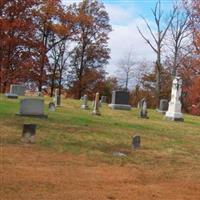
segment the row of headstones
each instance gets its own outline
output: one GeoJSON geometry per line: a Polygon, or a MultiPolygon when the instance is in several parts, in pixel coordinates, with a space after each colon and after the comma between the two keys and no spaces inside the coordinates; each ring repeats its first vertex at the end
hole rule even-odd
{"type": "MultiPolygon", "coordinates": [[[[180,77],[176,77],[173,81],[171,95],[171,100],[168,104],[168,100],[164,99],[160,99],[160,106],[158,110],[157,111],[162,113],[165,114],[166,118],[175,121],[183,121],[183,115],[181,111],[181,104],[180,100],[181,96],[181,91],[182,81],[180,77]]],[[[129,96],[128,92],[124,91],[113,91],[112,96],[112,101],[110,105],[109,103],[109,107],[113,109],[130,110],[132,106],[128,105],[129,97],[129,96]]],[[[142,118],[150,118],[148,117],[147,106],[147,102],[145,98],[144,98],[139,102],[138,107],[140,108],[140,112],[139,116],[142,118]]],[[[96,115],[100,115],[99,106],[100,108],[101,103],[99,100],[99,93],[97,93],[95,99],[93,107],[94,109],[92,113],[92,114],[96,115]]],[[[88,99],[86,94],[82,99],[83,99],[83,103],[80,108],[87,109],[88,109],[88,99]]]]}

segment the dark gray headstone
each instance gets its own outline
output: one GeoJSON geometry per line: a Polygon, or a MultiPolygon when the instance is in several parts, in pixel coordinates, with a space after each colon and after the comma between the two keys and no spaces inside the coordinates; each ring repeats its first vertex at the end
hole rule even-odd
{"type": "Polygon", "coordinates": [[[101,101],[102,103],[106,103],[107,97],[105,96],[101,96],[101,101]]]}
{"type": "Polygon", "coordinates": [[[36,128],[36,124],[24,124],[23,127],[22,137],[22,141],[28,143],[34,143],[35,141],[36,128]]]}
{"type": "Polygon", "coordinates": [[[21,85],[16,84],[12,84],[11,86],[10,84],[10,92],[11,94],[15,94],[19,96],[24,96],[25,94],[25,87],[21,85]]]}
{"type": "Polygon", "coordinates": [[[140,148],[141,140],[140,136],[134,136],[132,139],[132,148],[135,149],[140,148]]]}
{"type": "Polygon", "coordinates": [[[44,99],[34,98],[28,98],[26,99],[22,99],[20,102],[20,109],[18,115],[24,116],[41,117],[47,117],[44,113],[44,99]]]}
{"type": "Polygon", "coordinates": [[[129,101],[129,93],[126,91],[113,91],[112,94],[112,104],[123,104],[128,105],[129,101]]]}
{"type": "Polygon", "coordinates": [[[161,99],[160,102],[159,110],[163,111],[167,111],[168,109],[168,100],[166,99],[161,99]]]}

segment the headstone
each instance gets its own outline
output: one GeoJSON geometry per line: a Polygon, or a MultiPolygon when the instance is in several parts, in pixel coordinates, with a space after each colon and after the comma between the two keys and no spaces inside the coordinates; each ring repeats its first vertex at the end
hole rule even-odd
{"type": "Polygon", "coordinates": [[[59,90],[57,89],[56,88],[55,93],[54,102],[56,107],[61,105],[61,98],[59,94],[59,90]]]}
{"type": "Polygon", "coordinates": [[[49,111],[54,112],[56,109],[55,104],[52,102],[50,102],[48,107],[49,109],[49,111]]]}
{"type": "Polygon", "coordinates": [[[44,114],[44,99],[34,98],[28,98],[20,100],[20,106],[19,113],[17,113],[17,115],[22,116],[39,117],[43,118],[42,117],[46,118],[48,116],[44,114]]]}
{"type": "Polygon", "coordinates": [[[163,114],[165,114],[168,109],[168,100],[166,99],[161,99],[160,102],[159,109],[157,109],[157,111],[163,114]]]}
{"type": "Polygon", "coordinates": [[[133,149],[137,149],[140,148],[141,139],[140,136],[134,136],[132,139],[132,147],[133,149]]]}
{"type": "Polygon", "coordinates": [[[10,87],[10,94],[14,94],[20,96],[24,96],[25,94],[25,87],[21,85],[15,84],[11,84],[10,87]]]}
{"type": "Polygon", "coordinates": [[[131,108],[132,107],[128,104],[129,102],[129,93],[126,91],[113,91],[112,94],[112,101],[110,105],[109,103],[109,107],[113,109],[126,110],[130,110],[131,108]]]}
{"type": "Polygon", "coordinates": [[[94,105],[94,109],[93,110],[92,115],[96,115],[100,116],[101,114],[99,110],[99,93],[96,93],[94,105]]]}
{"type": "Polygon", "coordinates": [[[145,98],[143,98],[140,102],[140,107],[141,105],[140,110],[140,117],[143,118],[147,118],[148,119],[147,113],[148,115],[147,107],[147,103],[145,98]]]}
{"type": "Polygon", "coordinates": [[[175,79],[173,81],[171,95],[171,101],[169,102],[169,106],[168,110],[165,115],[167,119],[174,121],[183,121],[183,115],[181,111],[181,107],[182,107],[180,100],[181,96],[181,93],[182,81],[180,77],[175,77],[175,79]]]}
{"type": "Polygon", "coordinates": [[[106,96],[102,96],[101,99],[101,103],[106,103],[107,97],[106,96]]]}
{"type": "Polygon", "coordinates": [[[22,142],[29,143],[34,143],[35,141],[36,128],[36,124],[25,124],[23,125],[22,140],[21,138],[22,142]]]}
{"type": "Polygon", "coordinates": [[[37,92],[37,96],[39,97],[43,97],[43,92],[37,92]]]}
{"type": "Polygon", "coordinates": [[[5,96],[10,99],[17,99],[18,97],[18,95],[9,93],[6,93],[5,96]]]}
{"type": "Polygon", "coordinates": [[[84,95],[82,101],[82,103],[81,108],[84,109],[88,109],[89,108],[88,105],[88,99],[87,95],[84,95]]]}

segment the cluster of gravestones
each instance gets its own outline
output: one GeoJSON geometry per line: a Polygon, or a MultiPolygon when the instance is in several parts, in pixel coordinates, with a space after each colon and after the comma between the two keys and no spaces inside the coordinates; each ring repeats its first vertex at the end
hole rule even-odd
{"type": "MultiPolygon", "coordinates": [[[[180,103],[181,92],[182,80],[177,76],[173,81],[171,95],[171,100],[168,104],[168,101],[164,99],[161,100],[159,109],[156,111],[163,113],[167,119],[175,121],[183,121],[183,115],[181,112],[181,101],[180,103]]],[[[45,99],[41,98],[42,94],[38,94],[39,98],[25,98],[20,100],[20,106],[19,113],[16,114],[20,116],[42,117],[47,118],[44,112],[44,100],[45,99]]],[[[126,91],[112,91],[112,102],[108,106],[112,109],[127,110],[131,110],[131,106],[128,104],[129,100],[129,93],[126,91]]],[[[34,137],[36,128],[36,124],[24,124],[23,133],[23,139],[30,142],[34,141],[34,137]]],[[[18,96],[25,96],[25,87],[20,85],[11,85],[10,89],[10,93],[5,94],[7,98],[18,98],[18,96]]],[[[100,101],[99,97],[99,93],[96,93],[95,99],[93,103],[93,108],[92,115],[100,116],[101,115],[99,107],[101,107],[101,104],[106,102],[106,96],[102,96],[100,101]]],[[[138,104],[139,109],[140,107],[139,117],[148,119],[147,102],[144,97],[138,104]]],[[[49,111],[55,111],[56,107],[60,106],[61,102],[61,99],[58,93],[58,91],[56,88],[55,93],[54,102],[49,102],[49,111]]],[[[82,101],[81,109],[89,109],[88,103],[88,99],[87,95],[82,96],[82,101]]]]}
{"type": "MultiPolygon", "coordinates": [[[[37,95],[37,97],[28,97],[20,99],[20,101],[19,112],[15,115],[22,116],[36,117],[43,118],[47,118],[47,116],[44,111],[44,100],[42,92],[38,92],[37,95]]],[[[36,125],[37,124],[24,124],[23,126],[22,141],[27,142],[33,143],[35,139],[36,125]]],[[[20,96],[25,96],[25,87],[21,85],[14,84],[10,86],[10,92],[5,94],[6,97],[10,99],[16,99],[20,96]]],[[[61,100],[60,95],[59,97],[58,88],[57,90],[56,88],[55,93],[54,101],[49,103],[49,111],[53,112],[54,110],[55,112],[56,107],[60,106],[61,100]]]]}
{"type": "MultiPolygon", "coordinates": [[[[165,114],[166,119],[172,120],[175,121],[183,121],[183,115],[181,112],[181,104],[180,100],[181,96],[181,91],[182,81],[180,77],[176,77],[173,81],[171,95],[171,100],[168,104],[168,100],[164,99],[161,99],[160,102],[159,109],[158,107],[157,111],[163,114],[165,114]]],[[[126,91],[113,91],[112,94],[112,100],[111,104],[107,105],[112,109],[125,110],[131,110],[131,106],[128,104],[129,100],[129,93],[126,91]]],[[[138,103],[139,113],[139,117],[148,119],[147,102],[146,98],[144,98],[138,103]]],[[[95,115],[101,115],[99,109],[101,105],[101,103],[106,101],[106,97],[104,95],[99,101],[99,93],[97,93],[93,105],[93,110],[92,114],[95,115]]],[[[82,98],[83,102],[82,103],[81,108],[86,109],[88,109],[88,98],[85,94],[82,98]]]]}

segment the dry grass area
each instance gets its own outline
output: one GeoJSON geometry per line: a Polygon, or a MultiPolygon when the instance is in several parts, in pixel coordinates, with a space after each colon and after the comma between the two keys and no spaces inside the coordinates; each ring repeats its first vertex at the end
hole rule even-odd
{"type": "Polygon", "coordinates": [[[200,200],[200,118],[186,115],[184,123],[167,122],[161,115],[152,110],[149,111],[150,120],[143,120],[138,118],[136,108],[129,112],[109,110],[105,104],[101,109],[102,117],[96,117],[91,115],[91,110],[87,111],[81,110],[79,101],[69,100],[63,100],[63,106],[54,113],[48,113],[49,119],[35,119],[14,116],[18,109],[18,100],[10,100],[0,99],[0,157],[0,200],[55,200],[59,199],[68,200],[130,200],[200,200]],[[35,144],[24,144],[20,141],[22,125],[22,123],[37,123],[37,138],[35,144]],[[130,144],[132,136],[136,134],[141,135],[142,141],[142,148],[136,151],[131,151],[130,144]],[[114,157],[113,154],[116,150],[127,154],[127,157],[114,157]]]}

